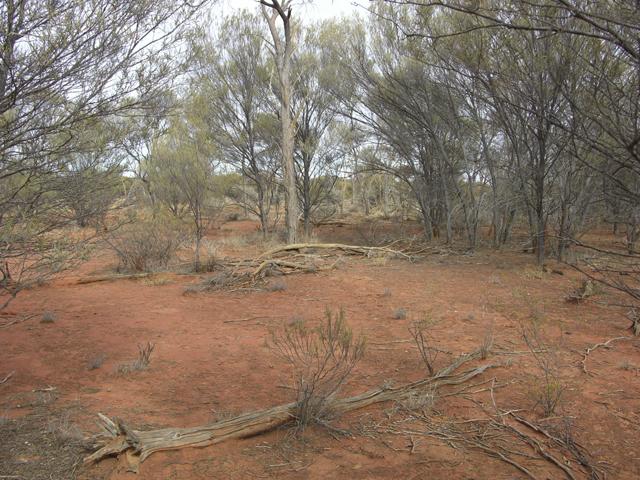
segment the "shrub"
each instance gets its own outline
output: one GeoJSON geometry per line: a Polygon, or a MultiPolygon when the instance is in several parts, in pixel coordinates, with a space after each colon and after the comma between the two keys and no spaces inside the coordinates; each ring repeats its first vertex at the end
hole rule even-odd
{"type": "Polygon", "coordinates": [[[542,410],[543,416],[547,418],[553,416],[558,408],[561,404],[566,387],[559,375],[558,359],[550,346],[546,344],[542,336],[535,323],[529,328],[522,328],[523,339],[536,362],[541,374],[536,376],[530,393],[534,402],[533,411],[540,407],[542,410]]]}
{"type": "Polygon", "coordinates": [[[209,273],[213,272],[221,266],[218,264],[219,250],[218,244],[212,241],[205,239],[201,241],[200,267],[197,273],[209,273]]]}
{"type": "Polygon", "coordinates": [[[353,368],[362,357],[365,350],[365,341],[363,337],[354,337],[351,330],[346,324],[342,310],[335,316],[327,309],[324,322],[316,328],[309,328],[303,320],[296,320],[288,324],[280,331],[272,332],[271,349],[293,367],[294,387],[297,395],[296,406],[296,418],[297,432],[301,434],[310,423],[323,423],[330,414],[329,403],[346,381],[353,368]]]}
{"type": "Polygon", "coordinates": [[[394,312],[393,318],[397,320],[402,320],[406,319],[407,315],[407,313],[406,309],[402,308],[397,308],[394,312]]]}
{"type": "Polygon", "coordinates": [[[109,245],[117,255],[120,263],[118,271],[148,272],[165,268],[174,257],[184,238],[176,228],[157,222],[142,221],[127,225],[110,235],[106,240],[109,245]]]}
{"type": "Polygon", "coordinates": [[[56,316],[54,312],[49,311],[45,311],[42,316],[41,321],[41,323],[50,324],[48,323],[53,323],[55,322],[57,317],[56,316]]]}
{"type": "Polygon", "coordinates": [[[435,322],[426,316],[423,320],[413,322],[409,328],[409,331],[417,347],[423,362],[430,376],[435,375],[435,361],[439,353],[434,345],[434,341],[431,330],[435,322]]]}
{"type": "Polygon", "coordinates": [[[145,370],[149,366],[150,362],[151,355],[155,347],[156,346],[148,341],[146,345],[138,344],[138,358],[131,363],[123,364],[119,365],[118,369],[118,373],[127,374],[132,372],[145,370]]]}
{"type": "Polygon", "coordinates": [[[279,292],[284,291],[287,289],[287,285],[282,281],[278,280],[273,282],[267,286],[267,290],[271,292],[279,292]]]}
{"type": "Polygon", "coordinates": [[[87,369],[91,371],[92,370],[99,369],[103,364],[107,357],[105,354],[100,354],[95,357],[89,360],[87,367],[87,369]]]}
{"type": "Polygon", "coordinates": [[[49,420],[48,424],[46,426],[46,431],[58,444],[67,446],[72,445],[83,446],[81,447],[90,446],[85,444],[85,438],[81,429],[76,425],[71,422],[68,413],[59,417],[55,417],[49,420]]]}

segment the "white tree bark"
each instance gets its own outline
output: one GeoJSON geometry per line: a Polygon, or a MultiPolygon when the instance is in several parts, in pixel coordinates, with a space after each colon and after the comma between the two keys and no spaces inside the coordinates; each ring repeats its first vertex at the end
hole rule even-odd
{"type": "Polygon", "coordinates": [[[287,243],[296,243],[298,239],[298,225],[299,209],[297,196],[294,157],[294,141],[295,125],[291,116],[291,92],[292,88],[290,76],[291,66],[291,59],[294,47],[291,23],[291,0],[261,0],[262,8],[262,13],[268,23],[273,42],[273,51],[278,75],[281,98],[280,116],[281,120],[281,141],[282,159],[285,193],[287,243]],[[276,22],[279,17],[282,21],[284,29],[284,40],[279,34],[276,22]]]}

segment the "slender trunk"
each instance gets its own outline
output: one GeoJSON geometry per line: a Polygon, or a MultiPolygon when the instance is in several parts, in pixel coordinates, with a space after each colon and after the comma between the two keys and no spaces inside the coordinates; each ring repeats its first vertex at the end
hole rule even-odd
{"type": "Polygon", "coordinates": [[[511,208],[507,214],[505,219],[503,225],[499,239],[500,245],[505,245],[508,241],[510,237],[512,228],[516,213],[516,208],[511,208]]]}
{"type": "Polygon", "coordinates": [[[258,211],[260,219],[262,236],[264,240],[267,234],[268,228],[268,214],[265,205],[264,192],[261,186],[259,184],[257,188],[258,211]]]}
{"type": "Polygon", "coordinates": [[[545,220],[543,202],[543,198],[540,192],[537,200],[536,217],[536,259],[539,266],[543,265],[545,257],[545,220]]]}
{"type": "Polygon", "coordinates": [[[304,234],[305,238],[308,239],[311,233],[311,223],[310,219],[311,211],[311,185],[310,170],[311,158],[309,158],[305,152],[302,156],[303,167],[302,190],[302,199],[304,234]]]}
{"type": "Polygon", "coordinates": [[[423,227],[425,238],[428,242],[432,241],[434,236],[433,227],[430,211],[427,199],[423,198],[422,193],[419,203],[423,221],[423,227]]]}
{"type": "Polygon", "coordinates": [[[556,258],[558,262],[562,262],[565,258],[565,251],[568,244],[569,229],[568,226],[568,208],[565,199],[561,199],[561,203],[560,222],[558,235],[559,237],[557,247],[557,254],[556,258]]]}
{"type": "Polygon", "coordinates": [[[285,195],[285,220],[287,239],[287,243],[296,243],[298,238],[298,222],[299,212],[296,188],[296,176],[294,160],[294,134],[295,126],[291,117],[291,82],[290,73],[293,50],[293,40],[291,20],[291,4],[289,0],[273,0],[269,7],[272,12],[270,16],[264,3],[262,7],[262,12],[269,26],[274,46],[275,61],[277,68],[279,79],[281,99],[280,111],[281,121],[281,143],[283,175],[285,195]],[[280,37],[276,24],[276,18],[280,18],[283,23],[284,33],[284,39],[280,37]]]}
{"type": "Polygon", "coordinates": [[[282,144],[283,166],[285,193],[287,241],[287,243],[296,243],[298,239],[297,229],[298,225],[298,202],[296,188],[296,178],[294,160],[294,126],[291,119],[290,110],[290,100],[291,96],[289,74],[289,63],[288,61],[283,65],[282,72],[282,105],[281,109],[282,127],[282,144]]]}

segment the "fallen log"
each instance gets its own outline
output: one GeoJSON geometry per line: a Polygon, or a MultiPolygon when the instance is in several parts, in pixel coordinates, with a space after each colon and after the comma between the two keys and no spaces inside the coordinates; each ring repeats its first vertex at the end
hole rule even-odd
{"type": "Polygon", "coordinates": [[[292,262],[281,260],[270,259],[264,261],[253,271],[252,276],[253,278],[257,278],[267,269],[271,267],[280,267],[289,269],[296,272],[313,273],[317,272],[320,269],[314,265],[308,265],[292,262]]]}
{"type": "Polygon", "coordinates": [[[392,249],[388,247],[373,247],[349,245],[334,243],[299,243],[280,246],[266,252],[259,256],[258,260],[272,257],[277,254],[292,251],[297,251],[305,249],[325,249],[340,250],[346,253],[364,255],[368,255],[376,253],[401,257],[411,260],[412,256],[402,251],[392,249]]]}
{"type": "MultiPolygon", "coordinates": [[[[114,455],[124,455],[130,470],[137,472],[140,464],[153,453],[161,451],[195,447],[205,447],[233,439],[246,438],[292,423],[295,419],[296,403],[290,403],[263,410],[243,414],[234,418],[199,427],[183,428],[168,428],[144,431],[131,429],[121,419],[113,419],[98,413],[103,433],[97,440],[101,448],[83,460],[86,465],[114,455]]],[[[459,357],[455,362],[432,377],[398,387],[385,387],[377,388],[355,396],[330,401],[329,408],[333,415],[338,415],[375,404],[392,401],[402,401],[427,387],[432,390],[445,386],[462,384],[479,375],[496,364],[489,363],[461,373],[453,374],[463,364],[480,357],[480,351],[459,357]]]]}
{"type": "Polygon", "coordinates": [[[131,280],[145,278],[158,274],[153,272],[144,272],[146,273],[126,274],[117,274],[98,276],[88,277],[77,280],[76,285],[83,285],[95,283],[104,282],[123,280],[131,280]]]}

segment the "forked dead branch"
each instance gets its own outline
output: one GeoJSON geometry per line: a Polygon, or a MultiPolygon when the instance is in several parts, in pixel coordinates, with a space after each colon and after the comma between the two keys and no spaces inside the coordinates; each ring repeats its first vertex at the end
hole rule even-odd
{"type": "MultiPolygon", "coordinates": [[[[229,419],[202,426],[187,428],[169,428],[153,430],[136,430],[131,428],[122,420],[99,414],[100,422],[103,432],[95,440],[97,451],[85,459],[85,463],[89,464],[111,456],[124,456],[129,468],[133,471],[137,471],[140,463],[154,453],[159,451],[195,447],[205,447],[233,439],[245,438],[270,431],[277,427],[294,424],[298,410],[298,401],[262,410],[248,413],[229,419]]],[[[328,398],[322,409],[330,412],[335,416],[376,404],[388,402],[401,402],[421,391],[435,391],[446,386],[462,384],[480,375],[497,364],[491,362],[485,363],[467,370],[459,371],[461,367],[481,357],[481,353],[477,351],[470,354],[463,355],[447,367],[439,371],[436,375],[398,387],[380,387],[351,397],[341,398],[328,398]]]]}
{"type": "Polygon", "coordinates": [[[384,247],[375,247],[351,245],[332,243],[301,243],[280,246],[264,253],[253,259],[229,260],[218,262],[218,273],[206,279],[198,286],[189,288],[187,292],[214,290],[239,290],[256,288],[266,277],[302,273],[314,273],[336,269],[342,255],[357,256],[369,258],[396,258],[413,261],[429,253],[437,252],[437,249],[420,246],[410,245],[403,247],[392,245],[384,247]]]}

